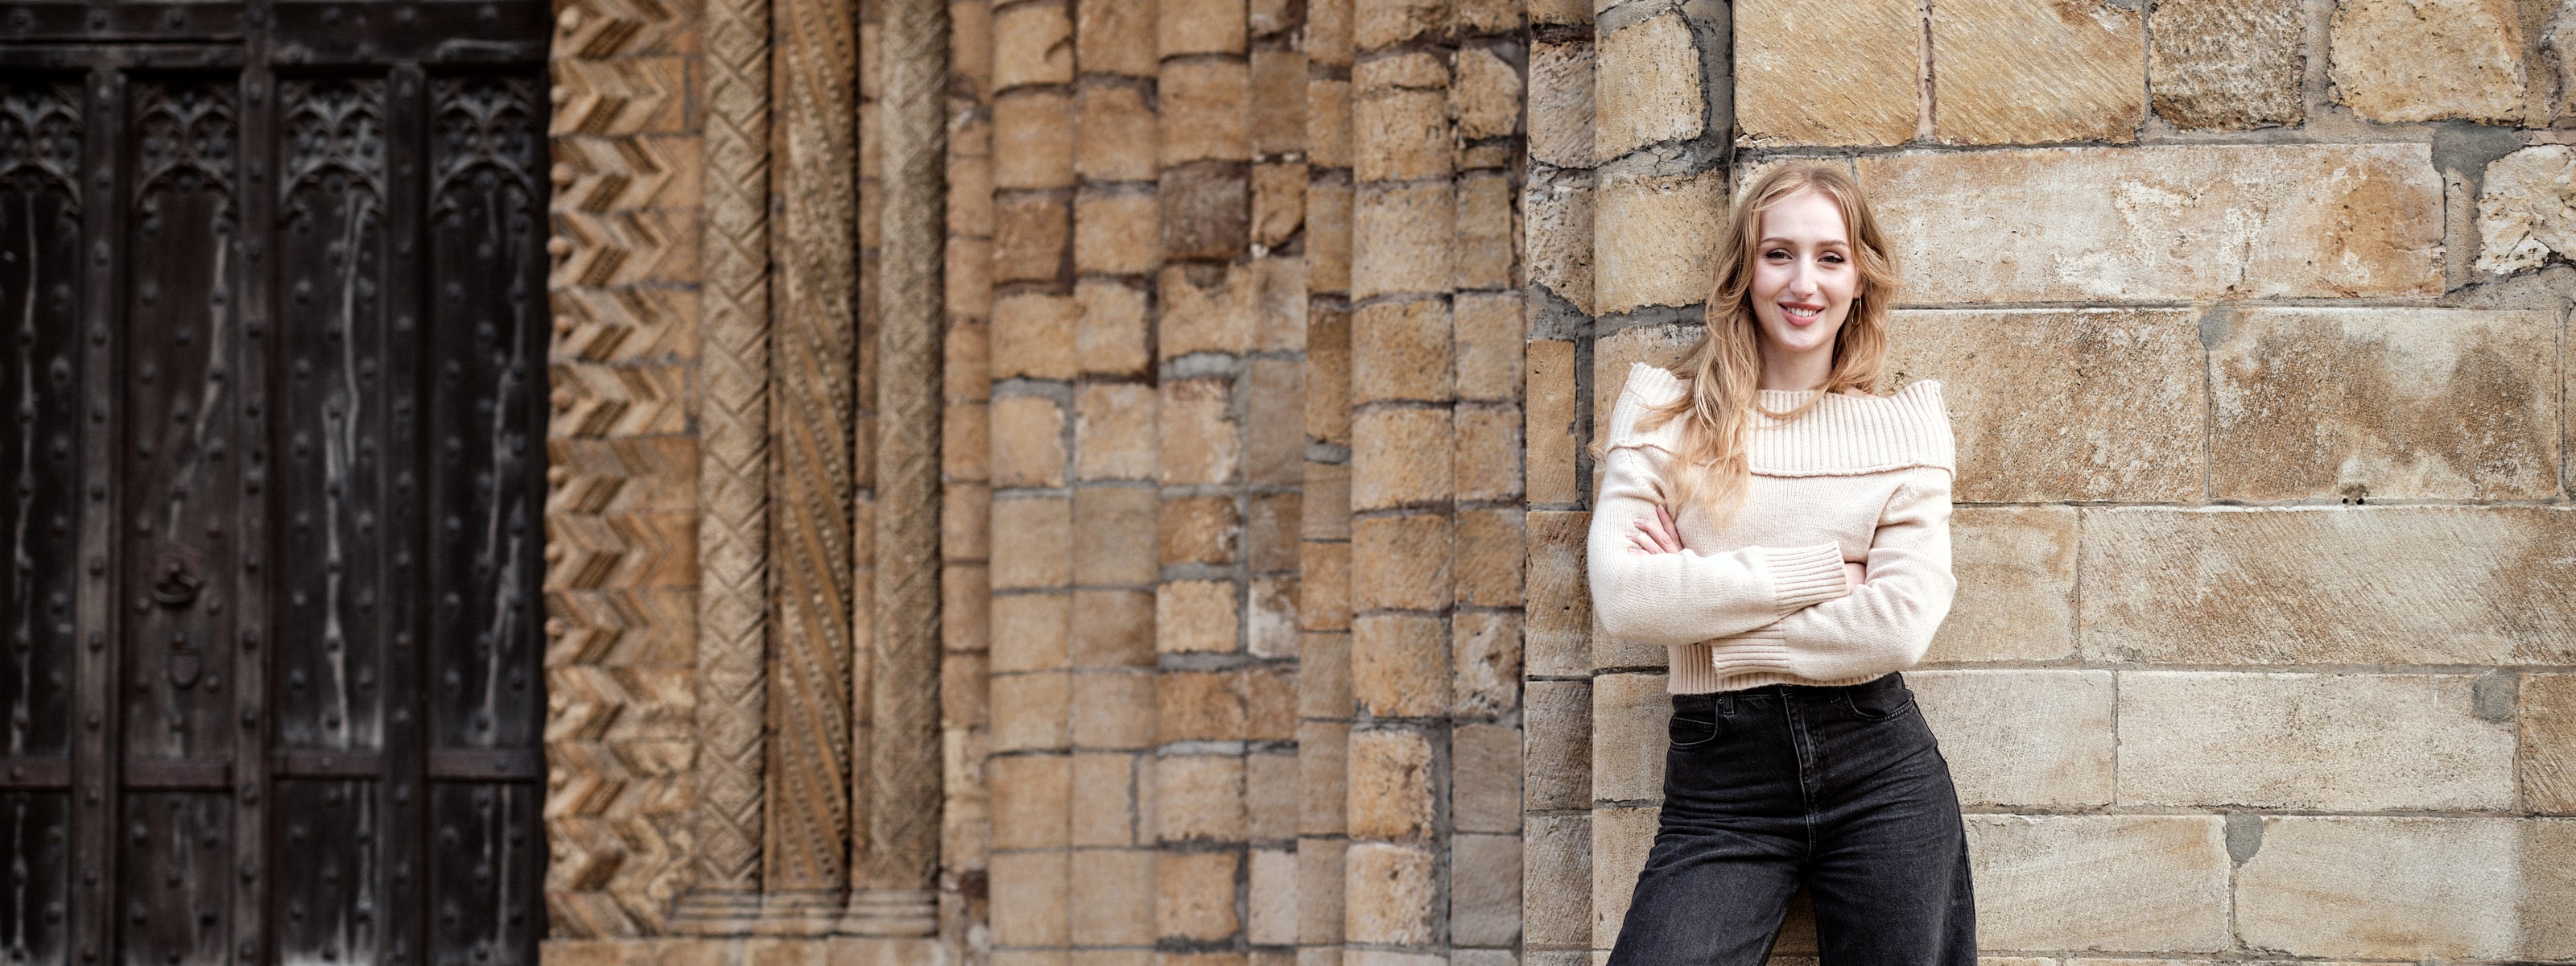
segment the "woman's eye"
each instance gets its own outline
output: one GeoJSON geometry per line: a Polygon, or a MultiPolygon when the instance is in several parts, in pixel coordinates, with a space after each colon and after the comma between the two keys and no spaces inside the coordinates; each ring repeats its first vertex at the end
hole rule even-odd
{"type": "Polygon", "coordinates": [[[1840,254],[1828,254],[1822,257],[1823,261],[1834,263],[1840,263],[1845,260],[1840,254]]]}
{"type": "Polygon", "coordinates": [[[1777,260],[1784,260],[1788,258],[1789,254],[1786,250],[1780,249],[1775,249],[1764,252],[1765,257],[1777,260]]]}

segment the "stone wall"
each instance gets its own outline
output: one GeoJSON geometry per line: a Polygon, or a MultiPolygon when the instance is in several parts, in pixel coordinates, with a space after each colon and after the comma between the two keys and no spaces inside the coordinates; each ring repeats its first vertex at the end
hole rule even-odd
{"type": "MultiPolygon", "coordinates": [[[[926,243],[885,228],[883,61],[908,49],[873,2],[709,0],[704,8],[567,0],[557,44],[557,418],[552,454],[549,958],[569,964],[959,962],[1028,966],[1588,966],[1613,940],[1660,804],[1664,654],[1597,634],[1582,581],[1594,438],[1629,361],[1669,361],[1697,334],[1712,234],[1731,190],[1762,166],[1797,157],[1848,165],[1876,196],[1903,269],[1892,381],[1942,380],[1959,438],[1958,604],[1914,685],[1962,785],[1990,962],[2576,960],[2576,711],[2576,511],[2569,510],[2567,307],[2576,283],[2576,117],[2557,12],[2538,0],[1739,0],[953,0],[950,15],[939,549],[877,547],[877,441],[882,372],[879,275],[926,243]],[[939,576],[938,801],[872,798],[868,748],[897,706],[872,695],[875,577],[936,572],[939,576]],[[889,807],[939,814],[937,941],[897,944],[849,895],[889,807]]],[[[1812,962],[1813,924],[1795,912],[1779,960],[1812,962]]]]}

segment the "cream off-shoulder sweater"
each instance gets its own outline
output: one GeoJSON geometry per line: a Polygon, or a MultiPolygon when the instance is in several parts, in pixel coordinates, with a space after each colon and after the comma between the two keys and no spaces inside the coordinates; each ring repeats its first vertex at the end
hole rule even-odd
{"type": "MultiPolygon", "coordinates": [[[[1839,685],[1863,682],[1911,666],[1922,657],[1955,594],[1949,533],[1954,444],[1938,383],[1919,381],[1888,397],[1834,394],[1787,423],[1757,413],[1748,431],[1749,487],[1732,518],[1719,524],[1703,506],[1682,507],[1675,513],[1684,552],[1648,555],[1628,543],[1633,524],[1665,502],[1682,423],[1677,417],[1646,433],[1636,427],[1649,406],[1680,398],[1685,384],[1664,369],[1634,364],[1611,417],[1603,477],[1588,536],[1588,571],[1596,615],[1615,638],[1670,647],[1670,692],[1705,693],[1774,684],[1839,685]],[[1857,589],[1847,585],[1844,562],[1865,562],[1866,578],[1857,589]]],[[[1806,400],[1807,393],[1765,390],[1759,393],[1763,409],[1788,412],[1806,400]]]]}

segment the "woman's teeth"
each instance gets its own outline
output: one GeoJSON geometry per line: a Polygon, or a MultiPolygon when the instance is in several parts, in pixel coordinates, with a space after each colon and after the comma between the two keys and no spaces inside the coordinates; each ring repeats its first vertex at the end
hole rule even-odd
{"type": "Polygon", "coordinates": [[[1790,316],[1803,319],[1812,319],[1821,313],[1821,307],[1806,307],[1783,305],[1783,310],[1790,316]]]}

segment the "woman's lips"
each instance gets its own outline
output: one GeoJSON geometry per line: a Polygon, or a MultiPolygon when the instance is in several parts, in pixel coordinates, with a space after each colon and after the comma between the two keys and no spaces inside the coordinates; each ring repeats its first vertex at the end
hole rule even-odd
{"type": "Polygon", "coordinates": [[[1780,303],[1784,317],[1790,324],[1801,327],[1812,324],[1820,318],[1825,306],[1799,303],[1780,303]]]}

